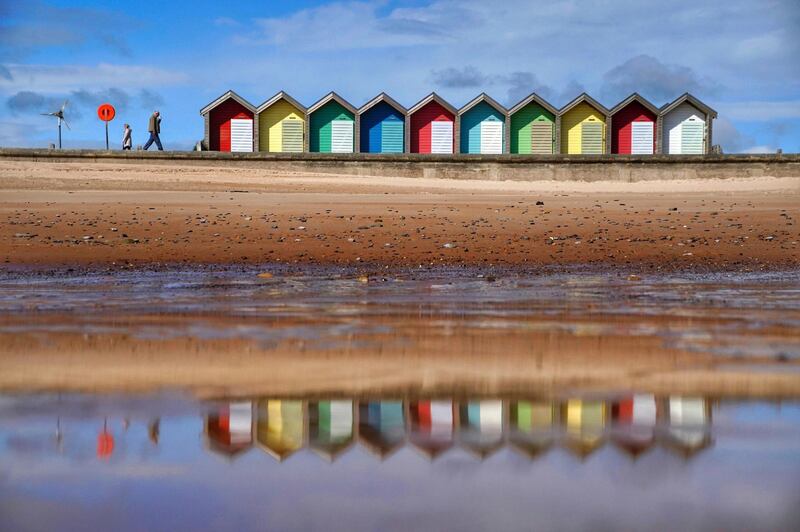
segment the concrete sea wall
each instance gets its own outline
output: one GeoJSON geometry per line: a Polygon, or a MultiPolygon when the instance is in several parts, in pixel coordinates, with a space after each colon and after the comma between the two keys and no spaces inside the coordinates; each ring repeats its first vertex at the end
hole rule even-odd
{"type": "Polygon", "coordinates": [[[278,171],[361,176],[378,176],[530,181],[545,180],[568,181],[631,181],[763,177],[800,177],[800,154],[736,155],[666,155],[633,156],[619,155],[556,155],[540,156],[518,155],[438,155],[404,154],[327,154],[313,153],[291,154],[257,153],[105,151],[92,150],[0,149],[0,161],[23,161],[168,165],[184,165],[267,168],[278,171]]]}

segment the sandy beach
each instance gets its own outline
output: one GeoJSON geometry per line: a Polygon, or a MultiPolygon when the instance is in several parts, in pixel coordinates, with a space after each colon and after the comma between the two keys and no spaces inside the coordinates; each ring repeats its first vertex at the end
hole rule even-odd
{"type": "Polygon", "coordinates": [[[6,266],[133,265],[168,263],[298,263],[395,266],[450,264],[481,265],[618,265],[635,270],[672,269],[739,270],[792,268],[800,264],[797,207],[800,203],[800,178],[765,178],[688,181],[606,182],[540,182],[472,181],[299,174],[285,175],[263,169],[217,168],[101,163],[54,163],[2,161],[0,165],[0,258],[6,266]]]}

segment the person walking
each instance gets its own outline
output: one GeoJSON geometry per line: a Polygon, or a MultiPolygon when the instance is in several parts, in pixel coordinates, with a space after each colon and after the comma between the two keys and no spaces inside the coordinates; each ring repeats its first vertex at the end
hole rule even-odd
{"type": "Polygon", "coordinates": [[[150,138],[142,149],[147,150],[154,141],[159,151],[164,151],[159,137],[160,131],[160,125],[161,119],[159,111],[155,110],[149,119],[148,130],[150,133],[150,138]]]}
{"type": "Polygon", "coordinates": [[[132,150],[132,130],[129,125],[130,124],[125,123],[124,126],[123,136],[122,143],[122,150],[132,150]]]}

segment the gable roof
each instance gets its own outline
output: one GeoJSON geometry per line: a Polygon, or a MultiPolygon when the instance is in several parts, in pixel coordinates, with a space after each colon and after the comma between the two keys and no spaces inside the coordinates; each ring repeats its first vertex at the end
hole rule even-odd
{"type": "Polygon", "coordinates": [[[256,109],[252,104],[232,90],[228,90],[223,94],[200,110],[200,114],[204,115],[229,99],[233,99],[252,112],[255,113],[256,109]]]}
{"type": "Polygon", "coordinates": [[[584,92],[573,100],[560,109],[559,114],[562,115],[581,103],[584,102],[595,108],[607,117],[609,116],[610,112],[607,108],[594,99],[585,92],[584,92]]]}
{"type": "Polygon", "coordinates": [[[355,107],[345,100],[335,92],[332,91],[319,100],[307,109],[306,112],[309,115],[321,108],[323,106],[331,101],[335,101],[341,105],[355,116],[358,111],[355,107]]]}
{"type": "Polygon", "coordinates": [[[432,92],[421,100],[408,110],[408,116],[414,113],[432,101],[434,101],[442,106],[450,112],[455,116],[458,114],[458,110],[434,92],[432,92]]]}
{"type": "Polygon", "coordinates": [[[533,102],[538,104],[554,115],[554,116],[558,114],[558,110],[548,102],[534,92],[522,100],[511,108],[508,112],[509,116],[510,115],[514,114],[529,104],[533,102]]]}
{"type": "Polygon", "coordinates": [[[717,118],[717,112],[689,93],[687,92],[677,98],[672,102],[664,105],[660,110],[661,114],[665,114],[668,113],[684,102],[688,102],[690,104],[713,118],[717,118]]]}
{"type": "Polygon", "coordinates": [[[300,110],[304,113],[306,113],[306,108],[296,100],[284,91],[280,91],[257,107],[256,113],[260,113],[276,103],[281,100],[285,100],[293,106],[300,110]]]}
{"type": "Polygon", "coordinates": [[[359,116],[379,103],[384,102],[405,116],[408,114],[408,110],[384,92],[382,92],[358,109],[359,116]]]}
{"type": "Polygon", "coordinates": [[[508,110],[503,106],[489,96],[485,93],[481,93],[475,98],[459,109],[458,114],[461,115],[465,113],[480,103],[485,102],[496,110],[499,111],[504,115],[508,115],[508,110]]]}
{"type": "Polygon", "coordinates": [[[610,114],[613,115],[621,110],[631,103],[635,101],[639,103],[656,115],[658,115],[660,111],[658,107],[657,107],[648,100],[637,93],[634,93],[619,103],[611,109],[610,114]]]}

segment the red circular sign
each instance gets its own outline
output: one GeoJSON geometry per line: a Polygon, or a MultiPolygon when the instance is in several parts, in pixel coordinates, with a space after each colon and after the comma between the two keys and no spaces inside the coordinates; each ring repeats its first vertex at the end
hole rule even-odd
{"type": "Polygon", "coordinates": [[[113,106],[107,103],[104,103],[99,106],[97,110],[98,117],[103,121],[107,122],[112,120],[115,116],[115,110],[113,106]]]}

